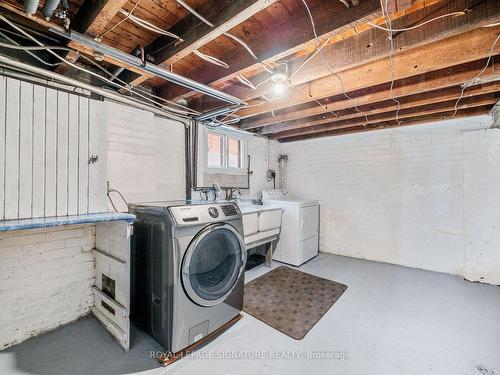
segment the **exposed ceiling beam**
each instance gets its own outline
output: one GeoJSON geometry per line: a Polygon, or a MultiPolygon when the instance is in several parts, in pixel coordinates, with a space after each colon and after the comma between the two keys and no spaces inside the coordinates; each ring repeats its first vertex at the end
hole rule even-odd
{"type": "MultiPolygon", "coordinates": [[[[387,121],[367,126],[359,126],[345,129],[341,129],[324,132],[279,139],[280,142],[290,142],[311,139],[328,136],[335,136],[351,134],[369,131],[386,129],[423,124],[449,119],[453,115],[454,111],[450,111],[446,112],[438,113],[422,116],[416,116],[411,118],[407,118],[402,121],[387,121]]],[[[490,110],[491,105],[481,107],[459,110],[453,118],[455,119],[486,114],[490,110]]]]}
{"type": "MultiPolygon", "coordinates": [[[[500,2],[493,0],[487,0],[477,4],[477,0],[455,0],[435,4],[402,17],[393,24],[394,28],[417,24],[435,17],[464,10],[470,9],[465,15],[443,18],[422,28],[418,28],[400,33],[394,33],[394,52],[406,51],[475,29],[482,26],[500,21],[500,2]]],[[[322,50],[326,62],[330,64],[334,71],[339,72],[390,56],[391,50],[387,32],[374,28],[333,44],[325,46],[322,50]]],[[[298,85],[328,76],[330,72],[325,68],[321,54],[317,54],[297,74],[293,73],[292,85],[298,85]]],[[[261,85],[255,91],[235,80],[231,85],[224,88],[225,91],[246,101],[263,96],[269,96],[272,88],[272,83],[261,85]]],[[[205,98],[189,103],[195,108],[207,108],[213,105],[210,99],[205,98]]],[[[291,59],[289,66],[291,72],[295,72],[305,62],[303,57],[291,59]]],[[[269,78],[267,73],[250,80],[255,84],[269,78]]]]}
{"type": "MultiPolygon", "coordinates": [[[[445,101],[447,102],[434,103],[429,105],[410,108],[399,111],[399,115],[396,118],[396,111],[392,111],[379,114],[371,117],[369,125],[363,117],[359,117],[355,120],[345,120],[331,123],[309,128],[286,131],[273,134],[269,137],[280,139],[317,133],[324,133],[329,131],[343,129],[365,125],[367,126],[387,121],[399,120],[438,113],[454,111],[457,100],[445,101]]],[[[479,97],[468,98],[461,101],[458,106],[457,110],[493,105],[496,101],[495,95],[491,94],[487,94],[479,97]]]]}
{"type": "MultiPolygon", "coordinates": [[[[300,8],[298,12],[288,21],[265,28],[252,36],[248,43],[261,62],[270,63],[304,49],[309,44],[314,48],[314,36],[308,15],[304,9],[300,8]]],[[[347,8],[339,1],[322,1],[310,6],[313,14],[318,35],[322,38],[327,38],[334,34],[339,34],[357,25],[373,20],[381,15],[379,0],[361,0],[358,6],[347,8]]],[[[258,70],[262,70],[262,65],[252,57],[242,48],[237,48],[229,51],[223,56],[219,56],[221,60],[226,62],[231,67],[226,69],[207,63],[192,70],[188,75],[194,80],[216,86],[239,75],[258,70]]],[[[166,84],[160,91],[160,95],[172,99],[177,99],[181,96],[186,97],[192,95],[187,91],[166,84]]]]}
{"type": "MultiPolygon", "coordinates": [[[[447,0],[433,4],[392,21],[392,28],[397,29],[414,26],[437,17],[465,11],[464,15],[449,16],[430,23],[422,27],[400,32],[393,32],[393,45],[394,53],[415,48],[478,28],[490,24],[500,22],[500,2],[496,0],[447,0]]],[[[322,51],[326,61],[337,70],[341,70],[373,61],[391,55],[391,44],[388,38],[388,32],[377,28],[372,28],[353,37],[325,47],[322,51]]],[[[329,71],[325,69],[321,56],[316,55],[308,64],[295,75],[292,82],[296,84],[300,84],[329,75],[329,71]]],[[[292,61],[290,67],[293,73],[303,63],[303,59],[292,61]]],[[[386,27],[385,23],[381,26],[386,27]]]]}
{"type": "MultiPolygon", "coordinates": [[[[239,124],[242,129],[248,130],[274,124],[278,124],[300,119],[306,117],[314,116],[347,109],[372,103],[389,100],[393,97],[399,98],[446,88],[459,85],[474,78],[483,70],[487,59],[477,60],[477,61],[459,66],[455,66],[425,74],[415,76],[396,81],[391,94],[389,83],[350,93],[351,100],[341,95],[329,97],[322,101],[324,106],[320,106],[315,103],[307,103],[308,107],[295,107],[282,113],[278,113],[274,116],[267,114],[242,120],[239,124]]],[[[483,72],[478,83],[500,79],[500,70],[495,70],[497,64],[493,63],[483,72]]]]}
{"type": "MultiPolygon", "coordinates": [[[[208,12],[203,14],[214,26],[212,27],[190,14],[178,23],[172,27],[169,31],[181,37],[182,41],[175,41],[171,38],[166,36],[161,36],[155,40],[145,48],[146,53],[152,56],[156,64],[171,65],[203,46],[222,35],[231,29],[277,1],[278,0],[212,0],[207,3],[204,10],[208,12]]],[[[137,85],[145,81],[146,77],[128,74],[124,74],[123,79],[129,82],[133,85],[137,85]]]]}
{"type": "MultiPolygon", "coordinates": [[[[101,34],[109,23],[119,11],[127,2],[129,0],[85,0],[75,15],[70,28],[74,30],[92,37],[95,37],[101,34]]],[[[79,55],[77,51],[72,51],[67,54],[65,58],[71,62],[75,62],[78,58],[79,55]]],[[[70,67],[65,64],[60,64],[56,70],[57,73],[62,74],[70,67]]],[[[70,41],[67,46],[71,48],[76,48],[74,43],[70,41]]]]}
{"type": "MultiPolygon", "coordinates": [[[[462,64],[489,56],[492,45],[500,31],[500,26],[478,29],[420,47],[412,50],[399,52],[392,59],[393,65],[388,57],[344,71],[337,73],[344,85],[342,85],[336,77],[328,76],[299,86],[300,89],[290,90],[281,98],[269,102],[255,101],[249,102],[250,105],[255,104],[259,105],[240,110],[237,114],[243,118],[257,115],[286,108],[343,93],[343,87],[348,92],[390,82],[393,78],[396,80],[422,74],[456,65],[462,64]],[[391,71],[394,64],[394,72],[391,71]]],[[[493,54],[500,54],[500,43],[497,43],[493,49],[493,54]]]]}
{"type": "MultiPolygon", "coordinates": [[[[462,94],[462,88],[459,86],[452,87],[442,90],[436,90],[429,93],[419,94],[398,99],[400,103],[399,108],[400,110],[418,107],[440,102],[452,100],[456,100],[461,97],[463,99],[491,93],[500,92],[500,82],[493,82],[486,84],[472,87],[462,94]]],[[[331,114],[311,117],[267,126],[262,129],[261,134],[269,134],[286,131],[307,128],[328,123],[357,118],[361,115],[353,109],[349,111],[355,113],[340,114],[336,117],[331,114]]],[[[391,100],[374,103],[363,107],[359,107],[360,111],[367,116],[369,121],[371,121],[371,116],[391,111],[397,111],[398,105],[391,100]]]]}

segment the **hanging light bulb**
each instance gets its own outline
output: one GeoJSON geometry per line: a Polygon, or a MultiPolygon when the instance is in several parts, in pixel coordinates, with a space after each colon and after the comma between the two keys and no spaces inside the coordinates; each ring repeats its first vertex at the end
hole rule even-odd
{"type": "Polygon", "coordinates": [[[273,91],[276,96],[281,96],[284,92],[286,87],[283,82],[275,82],[273,86],[273,91]]]}
{"type": "Polygon", "coordinates": [[[286,71],[284,71],[276,69],[271,76],[270,80],[274,83],[273,84],[272,90],[276,96],[280,96],[285,92],[286,88],[286,82],[288,78],[286,71]]]}

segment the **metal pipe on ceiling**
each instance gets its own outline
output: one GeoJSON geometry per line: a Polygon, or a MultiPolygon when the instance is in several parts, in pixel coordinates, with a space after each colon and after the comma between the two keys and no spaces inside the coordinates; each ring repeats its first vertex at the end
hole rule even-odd
{"type": "Polygon", "coordinates": [[[38,8],[39,2],[39,0],[25,0],[24,3],[24,8],[27,14],[32,15],[36,13],[38,8]]]}
{"type": "MultiPolygon", "coordinates": [[[[246,104],[239,99],[235,97],[175,73],[171,72],[160,66],[148,62],[144,62],[139,58],[98,42],[84,35],[74,31],[66,31],[52,27],[49,31],[89,48],[95,52],[111,57],[121,62],[134,67],[146,73],[152,74],[173,83],[204,94],[228,103],[239,106],[246,104]]],[[[234,108],[229,109],[234,111],[234,108]]]]}
{"type": "Polygon", "coordinates": [[[60,0],[46,0],[43,7],[42,11],[46,19],[50,19],[53,15],[58,6],[59,6],[60,0]]]}
{"type": "Polygon", "coordinates": [[[84,89],[104,97],[130,106],[148,111],[158,115],[164,116],[183,123],[187,123],[188,119],[176,115],[169,112],[163,111],[156,107],[141,103],[135,100],[127,98],[123,96],[110,91],[104,90],[99,88],[54,72],[27,64],[10,58],[6,56],[0,55],[0,65],[2,65],[48,78],[55,81],[84,89]]]}

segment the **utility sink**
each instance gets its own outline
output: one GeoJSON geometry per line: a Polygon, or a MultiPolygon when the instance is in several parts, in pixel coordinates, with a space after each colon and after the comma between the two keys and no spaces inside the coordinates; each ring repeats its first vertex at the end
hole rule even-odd
{"type": "Polygon", "coordinates": [[[240,204],[239,207],[242,214],[243,227],[244,231],[244,237],[253,235],[259,232],[266,232],[272,230],[281,228],[281,217],[282,211],[281,207],[261,205],[250,205],[240,204]]]}

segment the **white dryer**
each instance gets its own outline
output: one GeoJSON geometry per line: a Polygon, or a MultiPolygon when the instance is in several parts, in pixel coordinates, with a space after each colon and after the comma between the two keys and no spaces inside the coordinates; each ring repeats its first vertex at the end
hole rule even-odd
{"type": "Polygon", "coordinates": [[[272,259],[295,266],[299,266],[317,255],[319,250],[319,212],[320,206],[318,200],[304,200],[291,197],[285,189],[269,189],[262,192],[263,205],[272,205],[281,207],[283,211],[281,231],[280,237],[272,259]]]}

